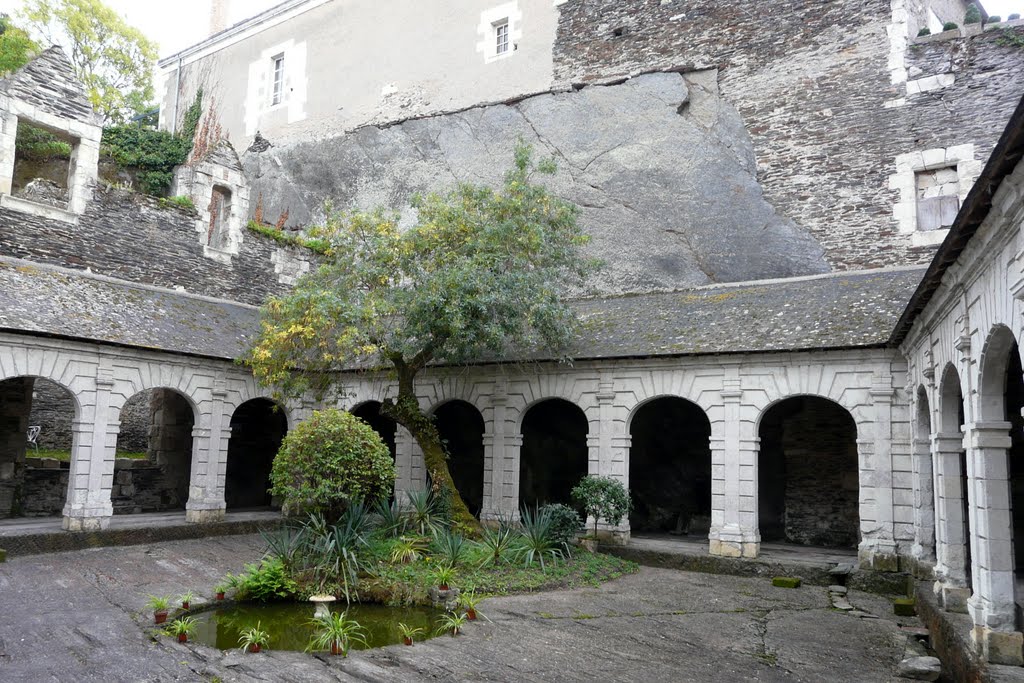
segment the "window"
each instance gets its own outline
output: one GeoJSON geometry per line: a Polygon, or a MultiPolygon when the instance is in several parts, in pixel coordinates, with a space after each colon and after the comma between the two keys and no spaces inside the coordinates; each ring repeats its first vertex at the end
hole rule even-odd
{"type": "Polygon", "coordinates": [[[917,171],[915,177],[917,200],[917,230],[922,232],[949,228],[953,223],[960,207],[959,192],[959,176],[956,165],[936,169],[917,171]]]}
{"type": "Polygon", "coordinates": [[[284,55],[280,54],[272,58],[273,72],[272,101],[272,106],[280,104],[283,100],[284,90],[284,55]]]}
{"type": "Polygon", "coordinates": [[[507,19],[495,24],[496,54],[499,55],[507,54],[509,50],[509,24],[507,19]]]}

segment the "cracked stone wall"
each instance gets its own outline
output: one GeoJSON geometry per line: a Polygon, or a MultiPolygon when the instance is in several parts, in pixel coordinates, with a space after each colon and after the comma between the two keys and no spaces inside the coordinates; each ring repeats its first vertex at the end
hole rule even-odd
{"type": "Polygon", "coordinates": [[[511,163],[513,146],[520,136],[542,154],[555,156],[560,168],[551,185],[556,192],[582,207],[581,223],[592,236],[591,252],[609,264],[598,286],[605,291],[635,291],[823,272],[828,270],[821,246],[809,233],[775,212],[762,195],[752,142],[737,111],[719,97],[716,71],[711,69],[684,74],[660,73],[643,75],[620,84],[529,97],[512,103],[478,107],[447,115],[405,121],[389,127],[364,127],[344,136],[248,153],[242,159],[252,183],[253,196],[261,196],[267,216],[288,210],[291,223],[300,225],[319,220],[325,198],[339,206],[369,208],[382,204],[408,212],[409,197],[416,192],[449,187],[460,181],[497,184],[511,163]]]}

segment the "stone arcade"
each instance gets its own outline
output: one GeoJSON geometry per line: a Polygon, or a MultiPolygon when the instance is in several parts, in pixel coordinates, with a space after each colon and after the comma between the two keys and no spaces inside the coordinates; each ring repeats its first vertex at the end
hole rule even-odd
{"type": "MultiPolygon", "coordinates": [[[[174,208],[95,181],[97,126],[86,113],[67,109],[83,96],[58,48],[0,83],[0,167],[13,177],[16,124],[22,117],[77,142],[64,208],[41,204],[0,182],[0,518],[34,509],[61,513],[67,531],[102,530],[116,513],[183,507],[188,522],[216,522],[230,509],[266,505],[267,446],[319,405],[307,399],[277,408],[234,359],[245,350],[256,328],[256,304],[288,287],[315,262],[315,255],[244,229],[254,197],[310,221],[325,197],[356,206],[385,193],[390,202],[431,185],[426,178],[486,177],[511,130],[521,132],[570,166],[557,187],[583,205],[584,226],[595,226],[597,253],[630,252],[604,285],[608,295],[575,303],[587,329],[569,366],[548,360],[430,369],[418,391],[450,446],[456,483],[483,520],[516,516],[522,503],[566,499],[569,486],[586,472],[617,477],[629,485],[639,505],[632,519],[602,530],[609,539],[627,543],[633,531],[680,532],[707,537],[712,555],[754,559],[763,541],[856,548],[861,569],[909,573],[932,582],[944,610],[970,614],[975,652],[990,663],[1024,664],[1017,572],[1024,569],[1024,373],[1019,352],[1024,296],[1024,53],[998,43],[994,31],[911,39],[930,20],[921,3],[834,3],[820,13],[798,1],[774,28],[722,13],[731,3],[703,3],[690,19],[672,2],[559,2],[550,93],[519,93],[504,103],[359,130],[320,142],[251,150],[239,158],[228,144],[177,174],[180,190],[195,195],[199,213],[174,208]],[[59,505],[36,505],[62,487],[30,461],[24,433],[41,412],[38,404],[63,396],[70,461],[59,505]],[[145,478],[118,457],[120,438],[145,450],[160,495],[143,492],[145,478]],[[682,136],[696,149],[694,168],[673,169],[673,150],[645,152],[682,136]],[[578,139],[578,128],[597,111],[592,141],[578,139]],[[812,76],[805,76],[822,53],[841,55],[812,76]],[[733,54],[725,28],[749,37],[733,54]],[[770,78],[756,70],[757,56],[772,65],[770,78]],[[326,167],[332,157],[353,161],[338,170],[326,167]]],[[[376,413],[391,388],[388,377],[352,374],[343,406],[368,420],[394,448],[398,494],[426,486],[422,458],[409,434],[376,413]]]]}

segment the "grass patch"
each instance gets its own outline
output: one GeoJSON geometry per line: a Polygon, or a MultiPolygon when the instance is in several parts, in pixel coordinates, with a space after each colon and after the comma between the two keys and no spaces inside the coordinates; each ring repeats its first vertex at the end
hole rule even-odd
{"type": "Polygon", "coordinates": [[[302,247],[322,255],[326,254],[329,246],[328,241],[321,239],[304,237],[287,233],[280,229],[251,220],[247,225],[247,229],[255,233],[271,239],[282,245],[294,247],[302,247]]]}
{"type": "MultiPolygon", "coordinates": [[[[70,461],[70,450],[64,449],[57,449],[39,448],[38,450],[31,448],[25,452],[27,458],[46,458],[55,459],[66,462],[70,461]]],[[[136,460],[144,460],[147,456],[146,452],[119,451],[116,452],[116,458],[126,458],[136,460]]]]}

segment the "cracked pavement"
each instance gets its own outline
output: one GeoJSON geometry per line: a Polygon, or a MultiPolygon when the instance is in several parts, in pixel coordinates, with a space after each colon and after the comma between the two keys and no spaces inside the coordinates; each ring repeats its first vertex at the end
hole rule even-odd
{"type": "Polygon", "coordinates": [[[490,620],[470,625],[463,636],[435,638],[410,648],[396,646],[354,653],[347,659],[274,651],[252,655],[151,638],[151,616],[143,610],[148,594],[175,595],[189,589],[206,598],[218,577],[258,558],[264,546],[258,536],[236,536],[15,558],[0,566],[0,680],[10,683],[24,681],[404,681],[815,681],[891,681],[905,643],[899,624],[916,625],[916,620],[893,618],[889,599],[851,590],[849,598],[857,608],[880,618],[860,618],[831,609],[825,587],[775,588],[765,579],[711,575],[649,568],[599,587],[488,599],[480,607],[490,620]]]}

